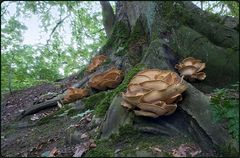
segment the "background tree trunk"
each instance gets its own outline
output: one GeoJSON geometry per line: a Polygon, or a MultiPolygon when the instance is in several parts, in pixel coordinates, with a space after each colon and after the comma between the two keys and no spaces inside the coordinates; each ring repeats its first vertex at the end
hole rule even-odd
{"type": "Polygon", "coordinates": [[[110,37],[112,30],[115,20],[115,16],[113,10],[113,9],[110,4],[109,1],[100,1],[100,3],[102,7],[102,11],[103,23],[105,31],[107,35],[107,37],[110,37]]]}

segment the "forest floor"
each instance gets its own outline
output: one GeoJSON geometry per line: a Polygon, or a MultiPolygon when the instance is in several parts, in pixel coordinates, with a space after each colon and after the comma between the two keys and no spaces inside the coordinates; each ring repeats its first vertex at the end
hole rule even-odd
{"type": "MultiPolygon", "coordinates": [[[[67,87],[66,85],[71,85],[80,81],[73,76],[68,78],[61,81],[56,84],[47,83],[31,87],[24,90],[14,92],[12,95],[6,95],[3,100],[1,104],[1,155],[5,157],[12,156],[16,157],[21,156],[48,156],[52,155],[63,156],[72,156],[74,153],[75,147],[70,144],[66,147],[66,141],[68,141],[66,137],[73,128],[78,128],[80,132],[84,132],[85,128],[80,128],[85,125],[89,121],[81,121],[81,125],[79,124],[79,120],[75,119],[72,119],[68,116],[52,119],[48,123],[36,126],[31,126],[31,124],[42,118],[52,114],[57,111],[60,107],[56,107],[49,109],[43,110],[33,115],[28,116],[17,122],[16,118],[22,111],[30,106],[32,106],[34,102],[41,102],[45,99],[49,99],[53,97],[58,93],[62,93],[67,87]]],[[[90,115],[87,117],[91,117],[90,115]]]]}
{"type": "Polygon", "coordinates": [[[199,155],[206,156],[212,155],[212,153],[203,153],[197,144],[193,141],[186,138],[171,138],[163,139],[158,136],[145,135],[143,136],[133,134],[132,139],[126,138],[122,138],[115,142],[109,141],[101,143],[97,142],[94,142],[94,138],[92,138],[92,133],[96,132],[99,126],[92,123],[94,119],[91,111],[80,118],[72,117],[65,115],[59,114],[49,120],[42,121],[42,124],[36,124],[36,123],[62,110],[57,106],[53,108],[42,110],[35,114],[27,116],[20,120],[15,119],[25,109],[31,106],[35,103],[43,102],[44,100],[53,98],[56,94],[61,93],[69,86],[80,81],[73,76],[56,83],[47,83],[31,87],[27,89],[15,92],[11,95],[5,96],[1,104],[1,155],[5,157],[40,157],[48,157],[52,156],[63,157],[80,157],[90,149],[93,149],[98,146],[94,152],[87,153],[87,156],[108,156],[98,150],[111,150],[110,155],[115,156],[111,154],[113,153],[117,156],[157,156],[171,156],[175,153],[175,156],[182,156],[188,149],[191,156],[199,155]],[[178,142],[175,140],[177,139],[182,140],[178,142]]]}

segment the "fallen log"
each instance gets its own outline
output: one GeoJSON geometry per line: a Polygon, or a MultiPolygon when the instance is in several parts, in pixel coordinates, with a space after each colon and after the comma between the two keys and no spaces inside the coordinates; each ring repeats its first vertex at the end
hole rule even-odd
{"type": "Polygon", "coordinates": [[[57,102],[60,101],[60,98],[56,97],[56,98],[49,100],[39,104],[37,104],[30,106],[31,107],[25,110],[19,115],[17,116],[17,120],[19,120],[23,118],[28,115],[34,114],[42,110],[46,109],[51,108],[57,105],[57,102]]]}
{"type": "MultiPolygon", "coordinates": [[[[59,94],[55,97],[50,100],[47,100],[43,102],[38,104],[34,104],[32,105],[21,113],[15,118],[18,120],[20,120],[28,115],[31,115],[36,113],[42,110],[50,108],[57,106],[58,102],[62,103],[63,104],[65,103],[63,102],[62,101],[63,97],[66,93],[67,89],[64,89],[62,93],[59,94]]],[[[84,77],[80,82],[73,85],[72,87],[75,88],[79,88],[85,85],[91,77],[97,73],[99,73],[100,72],[95,72],[91,74],[84,77]]]]}

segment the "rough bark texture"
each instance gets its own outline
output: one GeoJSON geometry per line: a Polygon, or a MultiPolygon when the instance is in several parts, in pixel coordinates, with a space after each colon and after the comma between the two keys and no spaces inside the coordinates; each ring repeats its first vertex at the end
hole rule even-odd
{"type": "Polygon", "coordinates": [[[100,3],[102,7],[102,9],[103,23],[105,31],[108,37],[110,37],[111,33],[112,33],[112,29],[115,21],[115,16],[113,10],[113,9],[110,4],[109,1],[100,1],[100,3]]]}
{"type": "MultiPolygon", "coordinates": [[[[213,123],[212,116],[210,109],[209,98],[201,92],[210,93],[213,89],[228,86],[239,80],[239,33],[237,29],[224,24],[222,18],[203,11],[190,2],[137,2],[133,1],[131,2],[117,2],[116,9],[116,23],[122,22],[129,29],[125,29],[131,32],[123,39],[128,42],[121,45],[121,37],[115,35],[117,31],[113,31],[113,35],[119,40],[114,40],[111,44],[109,43],[103,48],[102,52],[107,52],[111,54],[111,58],[119,67],[128,72],[129,68],[139,63],[144,64],[146,68],[150,68],[169,69],[175,71],[174,65],[184,58],[191,56],[202,60],[207,66],[205,71],[208,77],[203,81],[192,83],[187,83],[188,89],[184,95],[184,99],[179,105],[181,108],[174,114],[165,119],[160,118],[149,120],[145,118],[134,117],[133,126],[145,132],[162,134],[181,133],[184,126],[189,135],[195,138],[204,149],[217,148],[227,144],[232,143],[233,147],[238,151],[238,146],[235,140],[230,137],[227,130],[223,128],[221,124],[213,123]],[[118,58],[125,59],[121,64],[117,64],[117,58],[118,58]],[[121,50],[124,50],[120,57],[118,53],[120,48],[126,46],[121,50]],[[182,121],[183,127],[178,127],[178,121],[182,121]],[[177,117],[180,114],[185,117],[177,117]]],[[[117,133],[117,128],[121,127],[121,121],[117,121],[117,125],[115,124],[116,120],[128,120],[118,115],[111,115],[123,111],[118,108],[119,101],[114,100],[109,110],[102,128],[102,138],[108,137],[113,133],[117,133]]]]}

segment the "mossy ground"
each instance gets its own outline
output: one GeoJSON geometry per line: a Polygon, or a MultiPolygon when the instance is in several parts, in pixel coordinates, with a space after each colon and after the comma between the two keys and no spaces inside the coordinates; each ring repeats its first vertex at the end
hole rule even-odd
{"type": "Polygon", "coordinates": [[[130,125],[126,125],[126,126],[120,128],[118,136],[117,134],[113,135],[107,140],[96,140],[97,146],[94,150],[87,151],[86,157],[99,157],[103,155],[107,157],[116,155],[114,153],[117,149],[120,149],[119,154],[118,152],[117,156],[121,157],[132,156],[137,156],[136,153],[140,151],[145,151],[151,153],[152,153],[152,151],[150,147],[153,147],[158,146],[162,151],[161,155],[154,155],[153,153],[153,156],[171,156],[170,151],[171,153],[171,149],[179,147],[180,144],[189,143],[193,143],[192,139],[187,137],[182,136],[172,137],[167,137],[159,135],[157,135],[142,133],[131,126],[130,125]]]}

